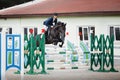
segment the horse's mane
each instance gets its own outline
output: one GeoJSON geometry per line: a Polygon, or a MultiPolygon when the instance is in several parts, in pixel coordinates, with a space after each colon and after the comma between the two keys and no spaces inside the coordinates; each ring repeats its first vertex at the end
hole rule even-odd
{"type": "Polygon", "coordinates": [[[54,27],[54,29],[58,29],[60,27],[65,27],[65,23],[64,23],[60,21],[58,22],[57,23],[54,27]]]}
{"type": "Polygon", "coordinates": [[[59,21],[59,23],[58,21],[56,25],[60,25],[64,22],[59,21]]]}

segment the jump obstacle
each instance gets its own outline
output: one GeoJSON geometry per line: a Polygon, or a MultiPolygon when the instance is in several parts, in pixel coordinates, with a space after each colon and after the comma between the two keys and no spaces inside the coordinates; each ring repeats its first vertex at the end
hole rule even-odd
{"type": "Polygon", "coordinates": [[[27,42],[27,46],[28,47],[24,46],[24,54],[21,54],[21,52],[23,48],[21,46],[21,35],[17,34],[6,34],[4,31],[1,35],[0,33],[0,45],[1,47],[0,48],[0,80],[5,80],[5,73],[8,69],[12,68],[16,68],[18,69],[16,73],[15,71],[15,74],[22,74],[23,76],[24,69],[22,68],[26,67],[24,68],[30,67],[30,70],[24,74],[46,74],[45,67],[45,36],[43,31],[41,35],[37,35],[35,39],[32,32],[29,36],[30,37],[25,36],[24,40],[27,40],[23,42],[27,42]],[[42,68],[41,72],[34,72],[34,67],[36,66],[37,70],[38,69],[40,68],[40,64],[42,68]],[[24,55],[24,61],[23,63],[25,64],[21,64],[22,62],[22,55],[24,55]],[[4,45],[6,46],[1,46],[1,45],[4,45]],[[3,53],[2,55],[1,52],[3,53]],[[24,67],[21,66],[23,65],[24,67]],[[1,43],[2,40],[2,44],[1,43]],[[39,45],[36,45],[37,44],[39,45]],[[2,47],[2,50],[1,49],[2,47]]]}
{"type": "MultiPolygon", "coordinates": [[[[90,70],[94,71],[107,72],[118,72],[118,71],[114,69],[114,39],[113,35],[112,37],[106,36],[105,38],[104,35],[100,35],[100,36],[99,40],[97,36],[91,36],[91,46],[90,51],[91,55],[90,64],[91,62],[90,66],[90,70]],[[95,69],[95,68],[100,68],[96,70],[95,69]]],[[[45,67],[45,36],[43,33],[40,37],[40,35],[35,36],[37,37],[35,38],[32,33],[28,36],[30,37],[26,36],[24,38],[24,68],[30,67],[30,70],[25,74],[46,74],[45,67]],[[34,72],[34,67],[36,67],[36,69],[39,69],[41,64],[42,68],[41,72],[34,72]]],[[[15,56],[18,55],[17,58],[20,59],[21,52],[20,47],[20,41],[21,43],[20,38],[21,40],[20,35],[6,35],[6,46],[9,46],[7,47],[6,48],[6,56],[7,54],[6,59],[7,59],[5,63],[10,65],[6,65],[6,70],[12,67],[15,67],[19,69],[20,71],[21,69],[20,63],[22,63],[19,60],[15,59],[15,56]],[[19,42],[19,46],[18,47],[16,46],[19,42]],[[12,43],[8,41],[12,40],[12,43]],[[14,46],[12,46],[8,45],[10,44],[14,46]],[[16,41],[16,40],[18,40],[17,44],[16,41]],[[14,53],[17,52],[19,53],[14,53]],[[14,48],[11,48],[12,47],[14,48]]],[[[0,71],[0,75],[1,77],[1,73],[0,71]]],[[[0,37],[1,39],[1,35],[0,37]]]]}
{"type": "Polygon", "coordinates": [[[29,35],[29,39],[28,36],[25,36],[24,39],[25,42],[24,47],[24,68],[27,68],[29,65],[30,69],[28,72],[25,73],[30,74],[46,74],[45,67],[45,34],[37,35],[35,38],[32,33],[29,35]],[[42,71],[37,73],[38,72],[34,72],[34,67],[35,65],[36,69],[39,69],[40,68],[40,64],[42,68],[42,71]]]}
{"type": "Polygon", "coordinates": [[[90,51],[91,55],[91,57],[90,64],[91,62],[90,66],[90,70],[94,71],[103,72],[118,72],[118,71],[114,69],[114,36],[110,37],[108,35],[105,37],[104,35],[100,35],[100,38],[97,37],[99,36],[91,36],[91,48],[90,46],[91,53],[90,51]],[[97,68],[99,69],[94,69],[97,68]]]}
{"type": "Polygon", "coordinates": [[[8,70],[10,68],[14,67],[18,69],[20,72],[21,68],[21,35],[11,34],[7,34],[6,37],[6,70],[8,70]]]}

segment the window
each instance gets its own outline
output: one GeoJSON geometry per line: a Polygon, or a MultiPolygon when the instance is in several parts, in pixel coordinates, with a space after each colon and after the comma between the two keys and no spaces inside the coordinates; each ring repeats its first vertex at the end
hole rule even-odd
{"type": "Polygon", "coordinates": [[[2,28],[0,28],[0,32],[2,32],[2,28]]]}
{"type": "Polygon", "coordinates": [[[33,34],[35,37],[38,33],[38,28],[24,28],[24,35],[28,35],[27,36],[31,33],[27,30],[33,29],[33,34]]]}
{"type": "Polygon", "coordinates": [[[27,35],[28,33],[28,29],[26,28],[24,28],[24,35],[27,35]]]}
{"type": "Polygon", "coordinates": [[[116,40],[120,40],[120,28],[115,28],[115,32],[116,40]]]}
{"type": "Polygon", "coordinates": [[[86,28],[84,28],[84,40],[88,40],[88,29],[86,28]]]}
{"type": "Polygon", "coordinates": [[[91,35],[94,36],[95,36],[95,27],[90,27],[91,32],[92,31],[91,35]]]}
{"type": "Polygon", "coordinates": [[[110,27],[110,36],[111,38],[113,34],[114,36],[114,27],[110,27]]]}
{"type": "Polygon", "coordinates": [[[110,29],[110,36],[114,35],[114,39],[116,40],[120,40],[120,26],[111,26],[110,29]]]}
{"type": "Polygon", "coordinates": [[[79,27],[79,32],[80,40],[83,40],[82,29],[82,27],[79,27]]]}
{"type": "Polygon", "coordinates": [[[79,36],[81,41],[84,40],[88,40],[90,35],[90,34],[94,36],[95,36],[95,27],[91,27],[87,26],[88,27],[79,27],[79,36]],[[92,33],[89,32],[92,31],[92,33]]]}
{"type": "Polygon", "coordinates": [[[38,32],[37,33],[37,28],[34,28],[34,36],[36,36],[38,32]]]}
{"type": "Polygon", "coordinates": [[[12,28],[9,28],[8,30],[8,34],[12,34],[12,28]]]}

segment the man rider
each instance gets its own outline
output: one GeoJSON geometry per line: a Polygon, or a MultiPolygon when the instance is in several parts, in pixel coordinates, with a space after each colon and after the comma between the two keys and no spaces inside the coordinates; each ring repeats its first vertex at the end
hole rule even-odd
{"type": "Polygon", "coordinates": [[[48,38],[49,36],[51,27],[52,27],[57,24],[57,18],[58,14],[56,13],[54,13],[54,15],[46,20],[45,20],[43,24],[45,25],[45,30],[47,34],[48,38]]]}

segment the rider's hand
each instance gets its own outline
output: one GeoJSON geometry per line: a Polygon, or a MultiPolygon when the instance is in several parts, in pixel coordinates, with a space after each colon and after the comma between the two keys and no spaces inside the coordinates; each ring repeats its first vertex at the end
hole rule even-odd
{"type": "Polygon", "coordinates": [[[53,28],[53,26],[50,27],[53,28]]]}

